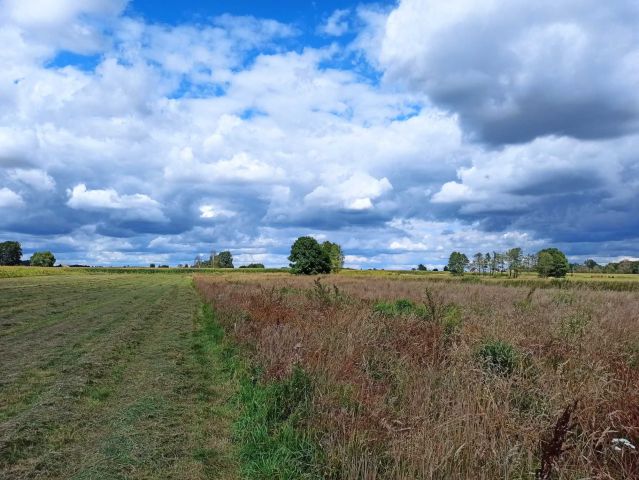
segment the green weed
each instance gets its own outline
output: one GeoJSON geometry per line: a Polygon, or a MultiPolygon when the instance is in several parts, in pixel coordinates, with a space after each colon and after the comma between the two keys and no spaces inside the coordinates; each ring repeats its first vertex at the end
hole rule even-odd
{"type": "Polygon", "coordinates": [[[572,305],[575,299],[573,292],[564,290],[560,290],[553,295],[553,302],[557,305],[572,305]]]}
{"type": "Polygon", "coordinates": [[[376,303],[373,307],[373,312],[390,317],[414,315],[421,318],[426,318],[428,315],[427,309],[424,305],[420,305],[406,299],[399,299],[393,302],[381,301],[376,303]]]}
{"type": "Polygon", "coordinates": [[[462,315],[462,311],[460,307],[456,305],[449,305],[446,309],[442,323],[444,331],[444,335],[446,339],[450,339],[455,336],[460,332],[463,322],[462,315]]]}
{"type": "Polygon", "coordinates": [[[575,312],[563,318],[560,324],[560,333],[563,338],[570,342],[576,342],[580,350],[581,350],[584,337],[588,327],[590,325],[592,318],[592,314],[587,309],[580,309],[575,312]]]}
{"type": "Polygon", "coordinates": [[[240,456],[244,477],[250,479],[301,479],[322,478],[317,463],[319,450],[317,446],[302,424],[309,414],[310,398],[313,388],[313,384],[309,376],[297,366],[288,377],[279,381],[261,381],[247,376],[242,380],[238,400],[241,412],[234,429],[234,436],[240,447],[240,456]]]}
{"type": "Polygon", "coordinates": [[[316,278],[314,281],[314,286],[309,292],[309,297],[317,301],[320,305],[327,306],[337,304],[346,300],[346,296],[341,292],[337,285],[333,285],[330,287],[322,283],[320,278],[316,278]]]}
{"type": "Polygon", "coordinates": [[[520,354],[513,346],[505,342],[499,341],[490,341],[483,344],[478,351],[477,355],[481,361],[484,368],[493,373],[508,376],[514,372],[518,366],[520,361],[520,354]]]}
{"type": "Polygon", "coordinates": [[[204,329],[209,340],[216,345],[227,373],[238,380],[239,387],[233,402],[239,412],[233,426],[233,439],[237,446],[242,477],[246,479],[320,479],[320,449],[306,426],[311,410],[311,396],[315,387],[311,378],[301,367],[295,367],[289,376],[280,380],[265,380],[261,368],[246,361],[238,348],[224,338],[224,331],[216,318],[216,313],[208,306],[204,307],[204,329]]]}

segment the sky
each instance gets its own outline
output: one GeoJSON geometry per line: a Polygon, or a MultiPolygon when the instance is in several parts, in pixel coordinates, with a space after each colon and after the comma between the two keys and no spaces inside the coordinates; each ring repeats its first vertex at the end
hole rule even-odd
{"type": "Polygon", "coordinates": [[[36,250],[50,250],[65,264],[122,265],[191,263],[196,255],[229,249],[238,265],[260,262],[270,266],[286,266],[291,243],[301,234],[340,243],[352,268],[413,268],[419,263],[440,268],[454,249],[471,254],[522,247],[527,253],[555,245],[577,263],[591,257],[601,262],[639,257],[639,7],[637,0],[576,0],[531,2],[520,0],[405,0],[370,3],[341,0],[296,1],[0,0],[0,227],[0,240],[20,240],[26,257],[36,250]]]}

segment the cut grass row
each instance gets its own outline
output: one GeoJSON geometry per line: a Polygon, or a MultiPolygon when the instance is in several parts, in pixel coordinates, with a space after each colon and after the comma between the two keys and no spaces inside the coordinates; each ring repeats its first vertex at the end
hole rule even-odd
{"type": "MultiPolygon", "coordinates": [[[[0,266],[0,278],[10,278],[67,275],[108,274],[106,275],[121,274],[148,275],[191,275],[195,273],[204,274],[219,274],[228,273],[229,269],[222,269],[202,268],[198,269],[190,268],[153,268],[131,267],[56,267],[52,268],[38,267],[12,266],[0,266]]],[[[245,274],[250,273],[280,273],[283,269],[257,269],[239,268],[232,271],[245,274]]]]}
{"type": "Polygon", "coordinates": [[[29,478],[75,479],[156,478],[196,479],[207,478],[237,478],[236,453],[231,441],[231,426],[235,413],[231,406],[234,387],[211,346],[214,341],[188,276],[148,276],[122,275],[102,276],[74,275],[66,277],[17,278],[0,280],[0,370],[0,477],[8,479],[29,478]]]}
{"type": "Polygon", "coordinates": [[[289,479],[322,478],[317,468],[320,449],[302,427],[308,415],[312,381],[301,369],[284,379],[268,380],[257,364],[251,362],[250,355],[227,339],[213,309],[201,304],[190,284],[190,276],[163,275],[72,275],[63,276],[23,277],[0,280],[0,379],[0,477],[10,479],[26,478],[79,479],[152,478],[289,479]]]}

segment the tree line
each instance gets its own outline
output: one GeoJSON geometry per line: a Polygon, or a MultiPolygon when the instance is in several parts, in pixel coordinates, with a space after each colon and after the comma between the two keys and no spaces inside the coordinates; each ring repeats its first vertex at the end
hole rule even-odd
{"type": "MultiPolygon", "coordinates": [[[[320,244],[315,238],[308,236],[298,237],[291,247],[291,252],[288,258],[291,273],[310,275],[337,272],[344,267],[344,255],[340,245],[326,240],[320,244]]],[[[193,268],[234,268],[232,252],[228,251],[217,253],[213,252],[206,261],[200,254],[194,259],[193,268]]],[[[262,269],[266,267],[261,263],[252,263],[238,267],[243,268],[262,269]]]]}
{"type": "Polygon", "coordinates": [[[516,247],[503,252],[496,251],[484,253],[479,252],[473,255],[471,260],[463,252],[453,251],[444,270],[449,271],[454,275],[462,275],[467,272],[491,275],[507,273],[509,277],[515,278],[522,272],[536,272],[543,277],[564,277],[570,270],[570,265],[564,253],[556,248],[546,248],[534,254],[525,254],[521,248],[516,247]]]}
{"type": "MultiPolygon", "coordinates": [[[[298,237],[291,247],[291,252],[288,258],[291,273],[310,275],[337,272],[344,267],[344,255],[340,245],[326,240],[320,244],[315,238],[308,236],[298,237]]],[[[217,253],[213,252],[206,261],[200,254],[194,259],[193,268],[213,268],[230,269],[234,268],[232,252],[228,251],[217,253]]],[[[240,268],[262,269],[266,267],[261,263],[252,263],[247,265],[240,266],[240,268]]]]}
{"type": "Polygon", "coordinates": [[[23,261],[22,258],[23,254],[21,244],[16,241],[7,241],[0,243],[0,266],[17,266],[19,265],[45,267],[54,267],[57,258],[49,251],[35,252],[28,261],[23,261]]]}
{"type": "Polygon", "coordinates": [[[603,273],[634,274],[639,274],[639,261],[625,259],[618,262],[611,262],[605,265],[601,265],[592,259],[588,259],[582,264],[570,264],[571,272],[580,273],[603,273]]]}
{"type": "MultiPolygon", "coordinates": [[[[485,275],[507,274],[511,277],[516,277],[522,272],[536,272],[543,277],[562,277],[569,273],[602,273],[639,274],[639,261],[628,259],[601,265],[592,259],[588,259],[581,264],[569,263],[564,253],[556,248],[547,248],[535,253],[525,254],[521,248],[516,247],[503,252],[494,251],[485,253],[477,252],[470,258],[464,253],[458,251],[452,252],[444,269],[455,275],[462,275],[467,272],[485,275]]],[[[320,274],[340,271],[344,266],[344,252],[339,244],[327,241],[320,244],[315,238],[308,236],[298,237],[292,245],[289,257],[291,272],[295,274],[320,274]]],[[[51,251],[36,252],[27,260],[22,260],[23,254],[21,244],[16,241],[0,242],[0,266],[23,265],[27,266],[54,267],[56,259],[51,251]]],[[[234,268],[232,252],[227,250],[217,253],[213,251],[207,260],[198,254],[191,268],[207,268],[230,269],[234,268]]],[[[238,267],[256,269],[265,268],[263,263],[253,263],[238,267]]],[[[424,271],[428,270],[425,265],[419,264],[415,270],[424,271]]],[[[160,268],[168,268],[168,265],[161,265],[160,268]]],[[[157,267],[152,263],[151,268],[157,267]]]]}

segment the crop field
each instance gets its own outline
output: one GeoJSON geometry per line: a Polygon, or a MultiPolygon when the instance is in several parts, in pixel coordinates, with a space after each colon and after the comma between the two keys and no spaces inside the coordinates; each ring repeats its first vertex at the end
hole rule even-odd
{"type": "Polygon", "coordinates": [[[639,300],[633,279],[570,278],[559,284],[529,276],[514,280],[466,276],[461,281],[443,273],[345,272],[320,278],[272,272],[163,271],[56,269],[4,269],[0,279],[0,479],[323,479],[639,479],[639,300]]]}
{"type": "Polygon", "coordinates": [[[639,291],[639,275],[627,274],[580,273],[570,274],[561,279],[547,278],[541,278],[534,272],[524,272],[514,279],[504,273],[492,276],[473,273],[460,277],[454,276],[447,272],[432,272],[377,270],[345,270],[339,275],[353,277],[376,277],[374,278],[425,280],[443,282],[458,282],[478,284],[497,285],[512,287],[557,288],[584,288],[598,290],[633,291],[639,291]]]}

